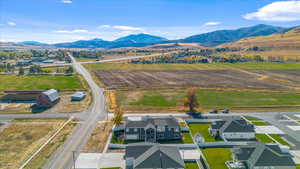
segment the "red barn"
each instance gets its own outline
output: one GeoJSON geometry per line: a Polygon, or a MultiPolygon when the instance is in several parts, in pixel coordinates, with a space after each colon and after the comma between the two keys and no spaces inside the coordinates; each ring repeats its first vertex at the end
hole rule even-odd
{"type": "Polygon", "coordinates": [[[51,107],[57,103],[59,102],[60,98],[60,96],[56,89],[51,89],[46,91],[45,91],[40,94],[37,98],[37,101],[36,102],[38,106],[43,107],[51,107]]]}

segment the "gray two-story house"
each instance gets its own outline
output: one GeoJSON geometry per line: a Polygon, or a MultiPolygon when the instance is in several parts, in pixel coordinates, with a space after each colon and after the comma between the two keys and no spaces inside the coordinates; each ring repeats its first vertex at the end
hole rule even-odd
{"type": "Polygon", "coordinates": [[[138,121],[130,121],[129,119],[125,125],[125,140],[137,140],[144,141],[153,142],[161,140],[172,140],[181,139],[181,135],[180,126],[178,122],[174,117],[162,118],[154,118],[146,117],[138,121]]]}

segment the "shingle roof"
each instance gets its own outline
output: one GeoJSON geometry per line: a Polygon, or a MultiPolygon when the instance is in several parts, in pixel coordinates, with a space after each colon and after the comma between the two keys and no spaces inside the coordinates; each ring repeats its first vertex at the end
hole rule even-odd
{"type": "Polygon", "coordinates": [[[45,91],[42,93],[47,96],[50,100],[52,102],[58,99],[59,97],[59,93],[56,91],[58,90],[52,89],[45,91]]]}
{"type": "Polygon", "coordinates": [[[254,126],[253,125],[248,123],[243,119],[237,118],[239,119],[234,118],[230,118],[225,120],[219,121],[214,122],[211,127],[213,129],[219,129],[220,131],[220,133],[227,132],[255,132],[254,126]]]}
{"type": "Polygon", "coordinates": [[[132,166],[136,169],[143,168],[185,168],[185,165],[177,147],[173,146],[169,146],[157,144],[147,143],[141,143],[139,144],[132,144],[127,146],[126,149],[125,158],[134,158],[134,166],[132,166]]]}
{"type": "Polygon", "coordinates": [[[284,153],[279,146],[280,145],[274,144],[254,143],[252,143],[246,146],[241,146],[235,155],[238,161],[246,161],[251,164],[255,166],[295,166],[295,164],[291,157],[292,156],[288,153],[284,153]]]}
{"type": "Polygon", "coordinates": [[[176,119],[172,117],[164,118],[152,118],[148,117],[140,121],[129,121],[126,123],[126,127],[145,127],[150,124],[155,125],[153,126],[163,127],[168,126],[170,128],[176,128],[180,127],[176,119]]]}

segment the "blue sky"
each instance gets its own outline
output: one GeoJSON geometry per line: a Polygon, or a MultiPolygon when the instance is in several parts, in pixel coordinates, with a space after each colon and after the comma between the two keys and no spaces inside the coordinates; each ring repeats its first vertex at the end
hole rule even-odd
{"type": "Polygon", "coordinates": [[[0,41],[19,41],[32,40],[50,43],[63,42],[85,39],[100,38],[107,40],[113,40],[122,36],[139,33],[147,33],[161,36],[171,39],[181,38],[196,34],[222,29],[230,29],[259,24],[268,24],[282,26],[293,26],[300,25],[300,0],[283,0],[279,1],[269,0],[0,0],[0,41]]]}

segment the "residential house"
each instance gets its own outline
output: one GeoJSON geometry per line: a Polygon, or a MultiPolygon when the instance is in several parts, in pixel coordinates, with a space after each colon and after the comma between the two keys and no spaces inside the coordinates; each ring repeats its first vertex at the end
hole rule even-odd
{"type": "Polygon", "coordinates": [[[140,143],[138,144],[129,144],[126,148],[125,155],[124,157],[126,165],[126,169],[184,169],[185,167],[184,161],[181,156],[179,150],[176,146],[171,146],[149,143],[140,143]]]}
{"type": "Polygon", "coordinates": [[[51,89],[46,91],[45,91],[40,94],[37,98],[36,102],[39,107],[51,107],[57,103],[59,102],[60,98],[60,96],[56,89],[51,89]]]}
{"type": "Polygon", "coordinates": [[[209,131],[214,137],[218,137],[224,140],[254,140],[255,138],[255,130],[253,125],[248,123],[246,120],[239,118],[228,118],[230,119],[214,121],[209,129],[209,131]]]}
{"type": "Polygon", "coordinates": [[[178,122],[174,117],[162,118],[155,118],[145,117],[138,121],[133,121],[129,120],[125,125],[125,140],[142,140],[154,142],[160,140],[172,140],[181,139],[181,135],[180,126],[178,122]]]}
{"type": "Polygon", "coordinates": [[[295,164],[295,163],[292,158],[292,156],[289,152],[289,148],[285,146],[281,146],[277,144],[268,144],[256,142],[257,143],[249,143],[248,145],[242,146],[237,147],[233,149],[233,158],[234,160],[230,162],[227,162],[227,166],[231,169],[296,169],[295,164]]]}

